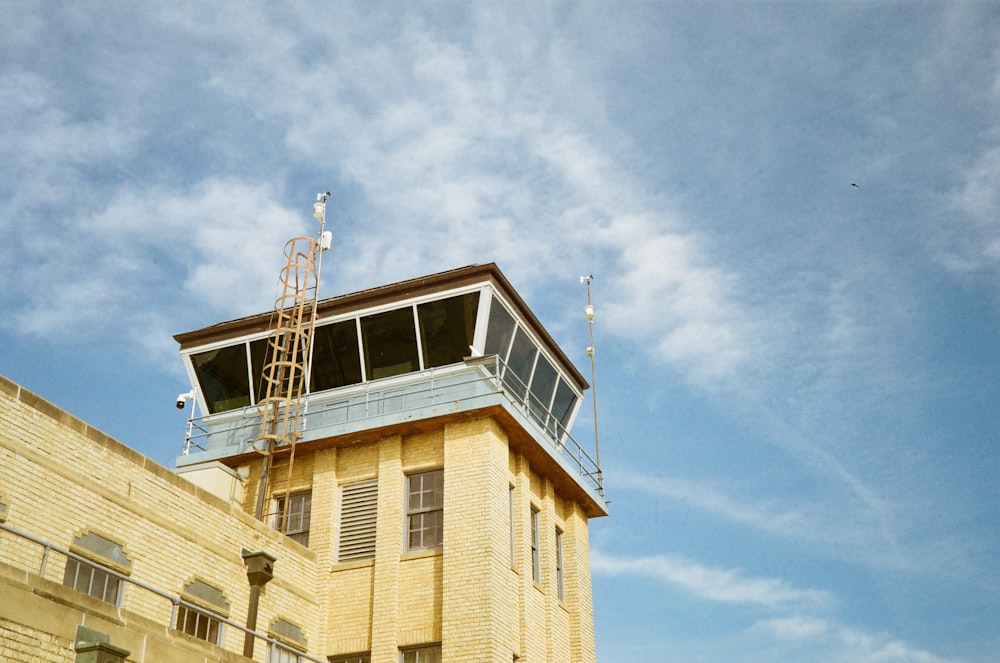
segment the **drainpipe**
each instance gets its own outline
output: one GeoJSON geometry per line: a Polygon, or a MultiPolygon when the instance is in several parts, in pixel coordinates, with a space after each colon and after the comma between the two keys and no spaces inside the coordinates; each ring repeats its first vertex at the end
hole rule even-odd
{"type": "Polygon", "coordinates": [[[255,637],[252,631],[256,631],[256,626],[259,602],[261,590],[273,577],[273,565],[276,560],[274,556],[262,551],[254,552],[243,549],[242,556],[247,569],[247,574],[250,585],[250,594],[246,627],[250,631],[245,634],[243,655],[248,658],[252,658],[255,644],[255,637]]]}

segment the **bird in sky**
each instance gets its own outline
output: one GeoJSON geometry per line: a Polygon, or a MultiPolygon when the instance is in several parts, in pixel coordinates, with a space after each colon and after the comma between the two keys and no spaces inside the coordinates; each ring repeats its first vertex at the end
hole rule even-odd
{"type": "Polygon", "coordinates": [[[851,184],[852,187],[860,189],[861,187],[857,184],[853,182],[851,184]]]}

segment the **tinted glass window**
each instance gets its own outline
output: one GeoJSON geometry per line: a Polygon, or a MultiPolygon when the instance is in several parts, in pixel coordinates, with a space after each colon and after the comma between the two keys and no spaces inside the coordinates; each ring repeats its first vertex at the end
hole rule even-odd
{"type": "Polygon", "coordinates": [[[479,297],[479,293],[475,292],[442,300],[420,304],[417,308],[425,368],[447,365],[460,362],[471,354],[479,297]]]}
{"type": "Polygon", "coordinates": [[[361,363],[358,345],[356,321],[352,319],[329,325],[325,325],[315,328],[313,340],[313,360],[311,380],[311,391],[320,391],[360,383],[362,379],[361,363]]]}
{"type": "Polygon", "coordinates": [[[498,299],[494,298],[491,303],[484,350],[485,355],[498,354],[504,361],[513,335],[515,326],[514,320],[498,299]]]}
{"type": "Polygon", "coordinates": [[[503,379],[506,386],[521,399],[525,397],[528,383],[530,378],[537,350],[531,340],[522,329],[518,328],[515,334],[503,379]]]}
{"type": "Polygon", "coordinates": [[[220,412],[250,405],[249,382],[247,372],[247,357],[244,343],[193,355],[192,361],[199,383],[201,391],[205,398],[210,413],[220,412]]]}
{"type": "Polygon", "coordinates": [[[366,317],[361,319],[361,326],[364,349],[366,374],[368,379],[378,379],[420,370],[415,328],[412,308],[407,307],[366,317]]]}
{"type": "Polygon", "coordinates": [[[554,420],[549,421],[549,430],[555,434],[560,434],[565,432],[568,421],[576,401],[576,397],[572,390],[566,382],[559,380],[551,410],[554,420]],[[557,421],[561,427],[557,431],[555,424],[557,421]]]}
{"type": "Polygon", "coordinates": [[[531,397],[529,404],[530,412],[541,424],[545,425],[554,390],[557,382],[557,374],[555,369],[543,355],[539,354],[530,387],[531,397]]]}

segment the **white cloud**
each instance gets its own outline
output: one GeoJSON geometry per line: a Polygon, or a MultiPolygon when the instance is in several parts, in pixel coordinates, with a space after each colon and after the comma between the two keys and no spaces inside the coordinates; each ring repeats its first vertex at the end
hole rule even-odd
{"type": "Polygon", "coordinates": [[[706,600],[723,603],[756,605],[771,608],[794,606],[822,606],[829,603],[830,597],[826,592],[810,589],[799,589],[779,579],[762,577],[747,577],[740,570],[707,567],[698,563],[677,557],[661,555],[638,557],[616,557],[594,550],[591,554],[591,568],[594,573],[606,575],[627,575],[659,581],[706,600]]]}
{"type": "Polygon", "coordinates": [[[942,657],[882,633],[873,633],[843,625],[829,620],[794,615],[786,617],[759,620],[751,629],[764,632],[778,640],[794,642],[806,648],[812,654],[824,651],[825,660],[832,662],[859,663],[948,663],[956,660],[942,657]]]}

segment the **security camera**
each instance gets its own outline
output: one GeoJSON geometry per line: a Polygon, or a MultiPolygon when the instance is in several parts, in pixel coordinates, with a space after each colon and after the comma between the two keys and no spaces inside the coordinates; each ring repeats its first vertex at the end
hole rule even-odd
{"type": "Polygon", "coordinates": [[[187,401],[194,398],[194,390],[184,393],[178,395],[176,401],[176,405],[177,409],[183,409],[187,401]]]}

